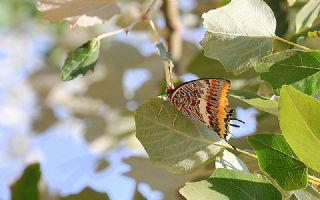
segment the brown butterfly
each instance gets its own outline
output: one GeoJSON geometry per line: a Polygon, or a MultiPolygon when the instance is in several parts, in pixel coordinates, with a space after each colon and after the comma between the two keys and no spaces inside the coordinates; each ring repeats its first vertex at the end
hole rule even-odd
{"type": "Polygon", "coordinates": [[[231,134],[229,130],[229,126],[238,127],[240,126],[228,123],[232,120],[236,120],[242,123],[245,123],[243,121],[232,117],[233,111],[229,106],[227,95],[231,84],[229,80],[216,78],[207,78],[205,79],[200,79],[184,83],[175,88],[167,86],[166,91],[168,99],[179,110],[185,115],[189,117],[194,120],[199,121],[212,130],[218,134],[220,138],[224,139],[226,141],[230,138],[231,134]]]}

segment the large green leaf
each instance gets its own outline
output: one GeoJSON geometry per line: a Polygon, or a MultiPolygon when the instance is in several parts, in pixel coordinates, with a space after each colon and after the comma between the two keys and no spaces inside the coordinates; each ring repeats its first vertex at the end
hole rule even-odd
{"type": "Polygon", "coordinates": [[[247,91],[231,91],[233,92],[229,94],[230,96],[238,99],[260,110],[270,113],[274,115],[278,115],[278,102],[259,96],[251,92],[247,91]]]}
{"type": "Polygon", "coordinates": [[[65,81],[74,79],[75,78],[80,74],[85,75],[89,70],[93,71],[99,56],[100,44],[100,40],[95,38],[91,40],[90,40],[81,46],[70,52],[69,52],[64,64],[62,68],[61,77],[61,79],[65,81]]]}
{"type": "Polygon", "coordinates": [[[149,156],[151,160],[159,166],[166,168],[168,171],[179,174],[189,173],[211,159],[220,151],[220,147],[213,144],[214,143],[221,140],[216,133],[199,123],[192,120],[184,115],[170,103],[159,98],[152,98],[140,106],[136,111],[135,117],[136,127],[136,136],[142,144],[149,156]]]}
{"type": "Polygon", "coordinates": [[[320,51],[312,51],[308,52],[300,50],[288,50],[273,54],[264,58],[260,60],[259,64],[255,67],[256,71],[260,73],[261,79],[269,82],[272,86],[276,93],[279,94],[280,87],[285,84],[290,85],[299,90],[309,95],[314,95],[320,92],[320,51]]]}
{"type": "Polygon", "coordinates": [[[192,183],[188,183],[179,191],[186,199],[191,200],[228,200],[232,199],[237,200],[257,199],[270,200],[278,200],[282,199],[281,193],[264,177],[258,174],[251,174],[238,171],[223,169],[216,169],[209,179],[192,183]]]}
{"type": "Polygon", "coordinates": [[[319,152],[320,146],[320,125],[319,121],[320,117],[320,102],[316,99],[312,97],[306,95],[300,92],[289,86],[283,86],[280,93],[279,114],[280,127],[283,135],[290,146],[298,157],[303,162],[309,167],[319,172],[320,172],[320,156],[319,152]]]}
{"type": "Polygon", "coordinates": [[[253,1],[249,0],[233,0],[228,4],[221,8],[215,9],[203,14],[202,18],[204,19],[203,24],[207,31],[204,38],[201,43],[204,49],[204,52],[207,57],[219,60],[223,64],[227,71],[231,71],[235,74],[239,74],[253,66],[258,59],[272,52],[272,36],[275,34],[276,22],[273,12],[264,1],[260,0],[253,1]]]}
{"type": "Polygon", "coordinates": [[[299,30],[305,27],[311,27],[313,23],[317,18],[320,12],[320,0],[309,0],[303,8],[297,13],[296,18],[296,32],[297,32],[301,31],[299,30]]]}
{"type": "Polygon", "coordinates": [[[12,200],[22,200],[26,199],[31,200],[35,200],[39,199],[38,184],[41,175],[39,163],[34,163],[36,164],[32,164],[29,166],[24,170],[23,174],[18,181],[11,186],[11,192],[12,200]]]}
{"type": "Polygon", "coordinates": [[[260,169],[264,172],[270,176],[277,182],[279,186],[285,190],[289,191],[294,190],[305,188],[307,185],[307,166],[301,162],[298,158],[294,153],[282,135],[270,134],[256,134],[258,135],[249,136],[248,139],[251,145],[256,153],[258,157],[260,169]]]}

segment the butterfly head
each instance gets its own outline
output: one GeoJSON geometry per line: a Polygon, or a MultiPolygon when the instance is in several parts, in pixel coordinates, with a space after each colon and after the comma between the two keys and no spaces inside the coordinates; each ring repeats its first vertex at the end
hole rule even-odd
{"type": "Polygon", "coordinates": [[[174,88],[172,87],[167,86],[166,89],[166,94],[168,99],[170,100],[174,91],[174,88]]]}
{"type": "Polygon", "coordinates": [[[229,126],[235,127],[238,128],[241,126],[234,124],[230,124],[229,122],[234,120],[242,123],[245,124],[245,122],[239,119],[232,117],[234,112],[234,109],[230,109],[230,111],[226,111],[227,113],[225,120],[226,131],[227,129],[229,132],[229,126]]]}

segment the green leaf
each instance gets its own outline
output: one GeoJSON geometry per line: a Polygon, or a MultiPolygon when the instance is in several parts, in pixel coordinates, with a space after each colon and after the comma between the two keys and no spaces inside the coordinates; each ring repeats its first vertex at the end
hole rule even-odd
{"type": "Polygon", "coordinates": [[[252,199],[275,200],[281,200],[282,198],[281,193],[264,177],[258,174],[254,174],[246,173],[240,171],[236,171],[224,169],[216,169],[209,179],[192,183],[188,183],[179,191],[186,199],[191,200],[227,200],[234,199],[241,200],[252,199]]]}
{"type": "Polygon", "coordinates": [[[136,111],[135,117],[136,127],[136,136],[144,147],[152,161],[159,166],[165,168],[172,173],[181,174],[189,173],[208,161],[215,158],[213,157],[222,149],[212,143],[214,143],[221,140],[217,134],[198,122],[193,121],[184,115],[169,102],[165,101],[160,98],[152,98],[140,106],[136,111]]]}
{"type": "Polygon", "coordinates": [[[92,189],[88,187],[87,187],[84,189],[78,194],[69,195],[69,196],[61,198],[63,200],[108,200],[109,198],[106,193],[103,193],[97,192],[92,189]]]}
{"type": "Polygon", "coordinates": [[[68,55],[62,68],[61,79],[64,81],[71,80],[75,78],[80,74],[85,75],[89,70],[93,71],[96,64],[99,56],[100,44],[100,40],[95,38],[95,39],[90,40],[81,46],[74,50],[68,53],[68,55]]]}
{"type": "Polygon", "coordinates": [[[235,74],[239,74],[243,72],[254,65],[258,59],[272,52],[272,36],[275,34],[276,22],[273,12],[264,1],[260,0],[251,1],[249,0],[234,0],[222,8],[215,9],[203,14],[202,17],[204,19],[203,24],[207,31],[204,38],[201,43],[204,49],[205,56],[210,58],[219,60],[223,64],[227,71],[231,71],[235,74]]]}
{"type": "Polygon", "coordinates": [[[279,111],[279,115],[280,127],[283,135],[290,146],[298,157],[303,162],[309,167],[319,172],[320,172],[320,156],[319,152],[320,146],[320,125],[319,121],[320,117],[320,102],[316,99],[312,97],[306,95],[288,86],[283,86],[280,93],[279,111]]]}
{"type": "Polygon", "coordinates": [[[158,54],[162,59],[163,60],[164,60],[170,63],[171,61],[172,63],[172,57],[171,53],[167,51],[163,43],[164,42],[159,42],[161,43],[156,44],[156,48],[158,52],[158,54]]]}
{"type": "Polygon", "coordinates": [[[24,171],[23,174],[18,181],[11,186],[11,192],[12,200],[21,200],[26,199],[31,200],[35,200],[39,199],[38,187],[38,183],[40,179],[41,174],[40,169],[40,167],[38,163],[37,163],[29,165],[24,171]]]}
{"type": "Polygon", "coordinates": [[[228,95],[230,96],[238,99],[256,108],[265,112],[267,112],[274,115],[278,115],[278,102],[259,96],[251,92],[247,91],[231,91],[233,92],[228,95]]]}
{"type": "Polygon", "coordinates": [[[313,23],[317,18],[320,12],[320,0],[309,0],[301,10],[297,13],[296,18],[296,32],[297,32],[301,31],[299,30],[305,27],[311,27],[313,23]]]}
{"type": "Polygon", "coordinates": [[[278,184],[282,188],[287,191],[295,190],[305,188],[307,185],[307,166],[301,162],[298,158],[294,153],[282,135],[270,134],[256,134],[248,137],[249,142],[258,156],[259,165],[260,169],[274,179],[278,184]]]}
{"type": "Polygon", "coordinates": [[[288,50],[273,54],[262,59],[256,67],[256,71],[260,74],[261,79],[269,82],[272,86],[276,94],[280,94],[279,93],[281,86],[286,84],[291,86],[309,95],[314,95],[320,92],[320,51],[313,51],[307,52],[300,50],[288,50]]]}

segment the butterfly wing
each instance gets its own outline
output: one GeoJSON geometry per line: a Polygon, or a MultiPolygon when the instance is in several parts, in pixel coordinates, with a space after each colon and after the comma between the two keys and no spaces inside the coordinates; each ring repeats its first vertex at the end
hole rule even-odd
{"type": "Polygon", "coordinates": [[[226,121],[228,112],[230,111],[229,102],[228,104],[227,94],[230,87],[230,81],[223,79],[200,79],[185,83],[179,86],[173,90],[169,97],[170,102],[174,104],[182,113],[194,120],[198,120],[205,125],[210,129],[218,133],[221,138],[226,139],[228,136],[228,127],[226,121]]]}

